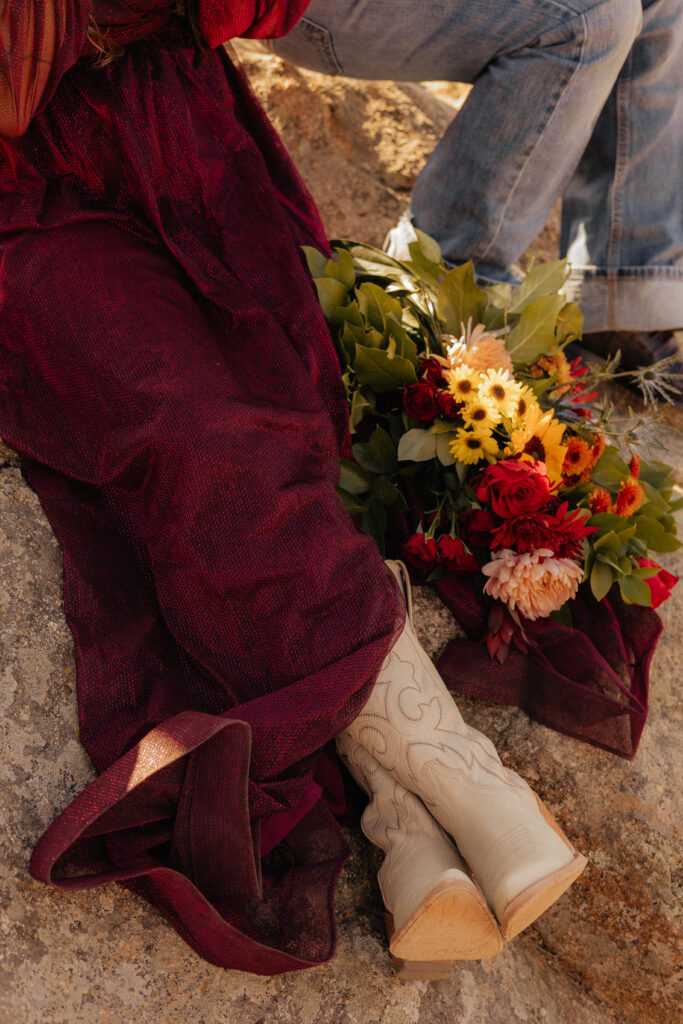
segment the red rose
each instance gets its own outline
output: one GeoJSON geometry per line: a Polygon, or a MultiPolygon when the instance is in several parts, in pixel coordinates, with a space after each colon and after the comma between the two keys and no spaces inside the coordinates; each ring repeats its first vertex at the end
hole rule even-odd
{"type": "Polygon", "coordinates": [[[440,565],[449,572],[477,572],[479,568],[477,561],[472,554],[468,552],[460,539],[449,535],[442,535],[437,544],[440,565]]]}
{"type": "Polygon", "coordinates": [[[436,541],[432,538],[427,540],[424,534],[420,533],[416,533],[408,537],[402,546],[401,553],[403,559],[409,564],[420,569],[436,565],[438,558],[438,554],[436,541]]]}
{"type": "Polygon", "coordinates": [[[491,548],[491,533],[496,527],[496,521],[490,512],[484,509],[473,509],[463,514],[460,521],[460,529],[470,547],[480,547],[491,548]]]}
{"type": "Polygon", "coordinates": [[[539,461],[532,463],[525,460],[510,459],[489,465],[476,489],[477,499],[481,502],[490,502],[495,513],[503,518],[509,518],[535,512],[547,505],[551,495],[551,483],[547,475],[545,464],[539,461]]]}
{"type": "Polygon", "coordinates": [[[446,379],[444,378],[442,365],[435,358],[428,358],[420,361],[417,373],[418,380],[427,382],[437,387],[445,387],[447,383],[446,379]]]}
{"type": "Polygon", "coordinates": [[[456,400],[453,394],[445,390],[439,390],[435,393],[435,397],[440,410],[447,418],[455,419],[465,404],[456,400]]]}
{"type": "Polygon", "coordinates": [[[641,558],[636,559],[640,567],[649,567],[658,568],[659,572],[654,576],[645,580],[650,590],[652,598],[652,607],[657,609],[670,595],[671,591],[680,578],[665,570],[652,560],[641,558]]]}
{"type": "MultiPolygon", "coordinates": [[[[435,510],[424,515],[423,520],[427,527],[431,527],[437,516],[437,511],[435,510]]],[[[439,521],[438,526],[442,531],[448,526],[449,520],[447,515],[442,511],[439,515],[439,521]]]]}
{"type": "Polygon", "coordinates": [[[435,388],[425,380],[409,386],[404,393],[403,402],[406,412],[415,420],[421,422],[432,422],[439,410],[435,398],[435,388]]]}

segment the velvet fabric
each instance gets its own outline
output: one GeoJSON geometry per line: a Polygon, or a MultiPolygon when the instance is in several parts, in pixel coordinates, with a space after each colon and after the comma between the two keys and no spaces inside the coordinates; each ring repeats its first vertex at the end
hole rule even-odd
{"type": "Polygon", "coordinates": [[[48,7],[64,31],[53,34],[47,80],[21,107],[32,116],[23,135],[0,138],[0,436],[22,456],[22,467],[62,547],[64,609],[75,643],[81,737],[99,776],[58,817],[37,844],[30,867],[35,877],[68,890],[117,880],[153,902],[194,949],[213,964],[270,975],[329,960],[335,948],[334,885],[349,848],[324,798],[331,771],[325,747],[360,711],[406,616],[400,594],[375,545],[350,520],[335,492],[340,452],[349,453],[347,413],[335,354],[299,246],[327,244],[314,205],[240,72],[217,44],[237,33],[285,31],[306,4],[299,2],[203,2],[200,22],[213,49],[195,54],[165,4],[146,0],[97,5],[98,22],[126,45],[123,57],[98,70],[85,61],[88,2],[45,0],[12,0],[13,34],[3,36],[0,59],[4,90],[22,88],[17,54],[48,7]]]}
{"type": "Polygon", "coordinates": [[[561,625],[549,618],[524,625],[532,645],[526,654],[512,646],[504,666],[489,656],[486,644],[488,606],[471,578],[448,577],[434,584],[438,593],[467,635],[449,642],[438,661],[438,669],[451,690],[472,697],[522,708],[534,719],[561,732],[629,759],[635,756],[647,716],[650,663],[663,627],[660,618],[652,609],[626,605],[617,593],[597,603],[585,583],[571,604],[573,626],[561,625]]]}

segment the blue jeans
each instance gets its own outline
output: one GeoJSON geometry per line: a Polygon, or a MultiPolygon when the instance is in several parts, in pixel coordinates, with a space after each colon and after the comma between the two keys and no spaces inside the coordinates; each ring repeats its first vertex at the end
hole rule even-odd
{"type": "Polygon", "coordinates": [[[414,224],[437,239],[450,265],[473,258],[483,280],[510,280],[513,264],[541,230],[557,197],[563,196],[561,251],[571,261],[570,295],[581,302],[587,331],[683,328],[683,5],[681,0],[312,0],[305,16],[288,36],[271,42],[271,50],[287,60],[330,75],[405,81],[446,80],[473,83],[471,93],[417,178],[409,210],[414,224]]]}

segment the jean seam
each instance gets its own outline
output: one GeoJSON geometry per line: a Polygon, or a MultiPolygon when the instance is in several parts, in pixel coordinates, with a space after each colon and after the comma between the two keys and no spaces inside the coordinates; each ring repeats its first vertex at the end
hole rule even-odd
{"type": "Polygon", "coordinates": [[[582,35],[580,42],[580,50],[577,62],[569,77],[564,81],[563,85],[558,87],[547,107],[549,114],[545,120],[543,129],[539,132],[524,161],[501,212],[498,224],[491,236],[485,250],[476,258],[482,262],[489,252],[499,235],[504,223],[506,213],[519,185],[521,179],[528,165],[543,137],[557,109],[558,104],[564,92],[568,87],[575,75],[583,65],[586,43],[588,36],[586,18],[585,14],[581,13],[582,35]]]}
{"type": "Polygon", "coordinates": [[[589,266],[577,266],[572,267],[570,277],[576,280],[580,279],[589,280],[609,280],[617,283],[624,280],[643,280],[649,278],[658,278],[666,280],[683,280],[683,269],[674,267],[649,267],[619,268],[601,267],[593,265],[589,266]]]}
{"type": "MultiPolygon", "coordinates": [[[[619,259],[620,245],[623,232],[623,186],[626,178],[630,148],[630,135],[628,121],[626,116],[628,77],[632,63],[632,55],[630,52],[617,80],[615,101],[616,115],[616,147],[614,172],[610,190],[609,210],[610,224],[606,259],[608,280],[614,278],[619,267],[619,259]]],[[[617,319],[615,305],[617,300],[616,289],[608,286],[608,306],[607,315],[609,324],[615,323],[617,319]]]]}
{"type": "Polygon", "coordinates": [[[336,69],[335,73],[342,76],[344,75],[344,71],[335,49],[331,32],[327,27],[316,22],[312,19],[304,15],[300,20],[300,24],[307,24],[313,27],[320,33],[318,37],[322,44],[323,51],[331,66],[336,69]]]}

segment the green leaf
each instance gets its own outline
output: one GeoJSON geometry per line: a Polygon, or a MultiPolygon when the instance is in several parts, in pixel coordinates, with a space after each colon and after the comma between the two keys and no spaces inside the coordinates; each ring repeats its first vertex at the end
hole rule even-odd
{"type": "Polygon", "coordinates": [[[542,297],[551,296],[555,297],[564,283],[567,267],[567,259],[559,261],[552,261],[538,264],[528,273],[518,287],[512,292],[509,311],[512,314],[520,313],[536,300],[542,297]]]}
{"type": "Polygon", "coordinates": [[[655,460],[651,461],[643,459],[640,466],[640,482],[646,481],[653,488],[658,491],[662,490],[665,486],[672,486],[674,482],[671,473],[671,467],[665,463],[655,460]]]}
{"type": "Polygon", "coordinates": [[[394,390],[401,384],[415,382],[416,378],[414,367],[410,361],[398,356],[390,357],[387,352],[380,349],[370,348],[357,344],[355,358],[353,367],[360,385],[370,385],[375,392],[384,392],[394,390]]]}
{"type": "Polygon", "coordinates": [[[590,577],[590,584],[593,595],[597,601],[602,600],[608,593],[614,581],[614,577],[612,569],[602,561],[596,561],[593,567],[590,577]]]}
{"type": "Polygon", "coordinates": [[[623,577],[619,582],[621,594],[625,602],[638,605],[652,607],[652,597],[650,589],[645,581],[632,575],[623,577]]]}
{"type": "Polygon", "coordinates": [[[396,450],[390,436],[383,428],[376,426],[368,442],[353,444],[353,454],[359,464],[366,470],[371,473],[385,474],[389,475],[397,469],[397,461],[396,450]]]}
{"type": "Polygon", "coordinates": [[[372,496],[362,514],[361,522],[364,530],[371,535],[376,542],[380,550],[380,552],[384,557],[385,551],[385,545],[384,534],[386,529],[387,519],[387,515],[385,507],[374,496],[372,496]]]}
{"type": "Polygon", "coordinates": [[[497,331],[505,327],[506,319],[506,314],[504,308],[499,308],[492,304],[489,304],[484,311],[481,321],[488,331],[497,331]]]}
{"type": "Polygon", "coordinates": [[[551,618],[559,624],[571,628],[573,627],[573,620],[571,612],[571,608],[569,602],[565,602],[560,609],[550,613],[551,618]]]}
{"type": "Polygon", "coordinates": [[[362,313],[376,330],[383,334],[386,330],[388,317],[393,317],[400,325],[402,318],[402,308],[400,302],[388,294],[385,289],[372,282],[364,282],[356,291],[356,296],[362,313]]]}
{"type": "Polygon", "coordinates": [[[634,515],[632,520],[636,528],[637,534],[647,545],[648,549],[657,552],[673,552],[681,546],[681,542],[671,533],[666,532],[658,520],[645,515],[634,515]]]}
{"type": "Polygon", "coordinates": [[[631,569],[631,575],[644,580],[650,579],[659,574],[660,570],[660,566],[636,566],[631,569]]]}
{"type": "MultiPolygon", "coordinates": [[[[635,523],[626,527],[617,533],[620,543],[620,548],[622,548],[630,539],[636,535],[636,528],[635,523]]],[[[624,552],[621,550],[620,554],[624,552]]]]}
{"type": "Polygon", "coordinates": [[[325,276],[332,279],[335,279],[342,283],[347,291],[351,290],[355,284],[356,278],[352,256],[346,250],[338,250],[336,254],[337,259],[331,259],[325,263],[325,276]]]}
{"type": "Polygon", "coordinates": [[[449,466],[453,465],[455,461],[450,451],[450,443],[456,436],[456,431],[449,434],[442,433],[437,436],[436,451],[437,457],[440,463],[444,466],[449,466]]]}
{"type": "Polygon", "coordinates": [[[589,516],[585,525],[598,527],[601,533],[605,530],[612,531],[617,530],[623,525],[624,521],[623,517],[608,513],[600,513],[589,516]]]}
{"type": "Polygon", "coordinates": [[[487,294],[475,284],[473,263],[471,261],[449,271],[443,278],[438,288],[438,315],[445,323],[447,331],[459,337],[471,316],[473,325],[480,323],[487,304],[487,294]]]}
{"type": "Polygon", "coordinates": [[[436,265],[443,265],[442,255],[440,247],[436,241],[430,236],[421,230],[414,228],[417,239],[417,243],[411,243],[418,245],[420,250],[427,260],[436,265]]]}
{"type": "Polygon", "coordinates": [[[377,464],[386,467],[382,472],[389,473],[393,473],[397,468],[397,459],[396,448],[388,432],[381,427],[377,426],[374,431],[369,440],[369,447],[377,464]]]}
{"type": "Polygon", "coordinates": [[[618,452],[612,445],[607,447],[591,472],[591,480],[596,485],[608,489],[617,490],[622,481],[630,476],[629,468],[620,457],[618,452]]]}
{"type": "Polygon", "coordinates": [[[510,284],[505,282],[485,286],[486,290],[490,298],[491,304],[502,311],[510,306],[512,293],[512,288],[510,284]]]}
{"type": "Polygon", "coordinates": [[[535,299],[523,311],[519,321],[506,338],[506,347],[514,364],[531,364],[555,345],[555,331],[558,315],[565,301],[561,295],[548,295],[535,299]]]}
{"type": "Polygon", "coordinates": [[[628,552],[635,557],[647,558],[648,548],[644,541],[636,536],[635,536],[629,540],[628,552]]]}
{"type": "Polygon", "coordinates": [[[339,281],[326,277],[315,279],[315,284],[320,304],[326,317],[336,307],[343,306],[349,290],[339,281]]]}
{"type": "Polygon", "coordinates": [[[362,494],[368,491],[371,485],[371,476],[359,466],[345,459],[341,459],[339,486],[343,489],[351,494],[356,495],[362,494]]]}
{"type": "Polygon", "coordinates": [[[308,246],[301,246],[305,255],[309,271],[314,279],[324,277],[326,265],[328,261],[326,256],[315,248],[308,246]]]}
{"type": "Polygon", "coordinates": [[[365,508],[365,505],[357,500],[355,496],[349,492],[338,486],[335,489],[343,504],[348,513],[352,516],[363,512],[365,508]]]}
{"type": "Polygon", "coordinates": [[[420,248],[417,242],[409,243],[409,247],[410,258],[408,264],[411,272],[415,274],[417,278],[433,288],[437,287],[439,281],[446,271],[442,265],[434,263],[425,257],[420,248]]]}
{"type": "Polygon", "coordinates": [[[411,429],[404,434],[399,443],[398,450],[398,459],[404,461],[420,462],[427,461],[436,457],[437,436],[426,430],[418,429],[411,429]]]}
{"type": "Polygon", "coordinates": [[[455,423],[455,421],[446,419],[436,419],[429,429],[430,433],[439,434],[444,434],[453,433],[458,428],[459,424],[455,423]]]}
{"type": "Polygon", "coordinates": [[[389,506],[395,503],[399,496],[399,491],[396,485],[381,477],[374,480],[372,486],[372,494],[385,506],[389,506]]]}
{"type": "Polygon", "coordinates": [[[357,427],[366,413],[374,411],[374,407],[367,399],[361,390],[355,390],[352,395],[350,414],[350,432],[354,434],[357,427]]]}
{"type": "Polygon", "coordinates": [[[659,491],[645,480],[640,481],[643,490],[648,500],[648,505],[657,518],[665,514],[669,511],[669,504],[662,496],[659,491]]]}
{"type": "Polygon", "coordinates": [[[603,550],[609,550],[616,551],[620,544],[620,543],[617,533],[612,529],[593,542],[593,547],[596,551],[603,550]]]}
{"type": "Polygon", "coordinates": [[[456,472],[458,479],[461,484],[465,481],[469,470],[469,466],[461,462],[456,462],[455,465],[456,472]]]}
{"type": "Polygon", "coordinates": [[[626,571],[630,571],[630,561],[628,558],[625,571],[621,566],[621,559],[616,560],[618,557],[612,549],[601,549],[597,554],[597,561],[605,564],[611,567],[617,575],[621,576],[626,571]]]}
{"type": "Polygon", "coordinates": [[[556,341],[558,345],[568,342],[575,339],[581,338],[583,331],[583,315],[579,306],[577,303],[567,303],[561,310],[558,316],[556,331],[556,341]]]}
{"type": "Polygon", "coordinates": [[[417,347],[401,324],[390,317],[387,322],[387,328],[390,336],[396,343],[396,354],[403,358],[408,359],[416,368],[418,361],[418,351],[417,347]]]}

